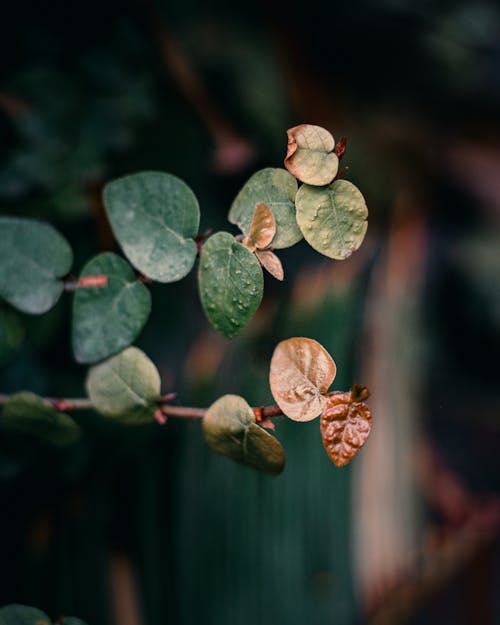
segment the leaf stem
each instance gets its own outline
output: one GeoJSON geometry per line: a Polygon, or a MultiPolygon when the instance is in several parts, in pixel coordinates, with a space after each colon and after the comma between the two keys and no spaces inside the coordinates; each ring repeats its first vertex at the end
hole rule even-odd
{"type": "Polygon", "coordinates": [[[71,276],[66,277],[63,282],[64,286],[64,290],[68,292],[73,292],[77,289],[82,288],[103,288],[107,286],[108,282],[108,276],[103,274],[98,275],[91,275],[78,278],[71,276]]]}

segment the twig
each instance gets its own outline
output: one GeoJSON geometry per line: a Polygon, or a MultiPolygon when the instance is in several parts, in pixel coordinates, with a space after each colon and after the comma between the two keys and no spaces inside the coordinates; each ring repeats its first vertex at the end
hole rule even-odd
{"type": "Polygon", "coordinates": [[[63,283],[65,291],[69,292],[73,292],[77,289],[82,288],[103,288],[107,286],[108,282],[108,276],[102,274],[97,275],[93,275],[85,276],[80,278],[76,278],[73,276],[68,276],[64,279],[63,283]]]}
{"type": "MultiPolygon", "coordinates": [[[[172,393],[160,399],[158,411],[165,417],[196,419],[202,419],[208,409],[204,408],[178,406],[173,406],[164,402],[166,398],[171,399],[172,393]]],[[[94,410],[95,406],[91,400],[87,398],[42,398],[46,405],[54,408],[59,411],[86,410],[94,410]]],[[[281,410],[278,406],[266,406],[252,408],[258,422],[265,420],[265,419],[279,416],[283,414],[281,410]]],[[[0,394],[0,405],[5,404],[12,396],[5,394],[0,394]]]]}

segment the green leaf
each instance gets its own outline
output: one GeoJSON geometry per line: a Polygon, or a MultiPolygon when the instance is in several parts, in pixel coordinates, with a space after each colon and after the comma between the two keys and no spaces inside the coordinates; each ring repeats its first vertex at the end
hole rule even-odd
{"type": "Polygon", "coordinates": [[[200,216],[198,202],[195,195],[185,183],[174,175],[158,172],[144,172],[126,176],[108,183],[104,191],[104,201],[113,231],[125,254],[135,268],[154,280],[165,283],[177,281],[187,275],[194,265],[197,253],[197,247],[193,238],[197,236],[200,216]]]}
{"type": "Polygon", "coordinates": [[[87,388],[88,394],[98,412],[104,415],[117,419],[126,424],[140,424],[154,421],[156,403],[160,398],[161,381],[157,368],[143,352],[135,347],[130,347],[117,355],[90,369],[87,380],[87,388]]]}
{"type": "Polygon", "coordinates": [[[206,442],[212,451],[228,457],[237,462],[276,476],[282,472],[285,462],[285,454],[282,446],[274,437],[256,423],[254,412],[242,397],[235,395],[225,395],[216,401],[207,411],[203,419],[203,430],[206,442]]]}
{"type": "Polygon", "coordinates": [[[261,267],[254,254],[235,240],[233,236],[225,232],[218,232],[209,238],[205,243],[201,252],[199,270],[199,288],[201,301],[206,314],[210,322],[217,331],[230,338],[234,336],[243,329],[255,312],[260,304],[263,293],[263,275],[261,267]]]}
{"type": "Polygon", "coordinates": [[[64,289],[61,278],[68,274],[73,258],[71,248],[65,239],[49,224],[35,220],[7,217],[0,217],[0,295],[12,305],[22,311],[33,314],[44,313],[55,305],[64,289]]]}
{"type": "Polygon", "coordinates": [[[15,604],[11,604],[0,608],[0,625],[51,625],[50,619],[41,611],[35,608],[27,606],[15,604]]]}
{"type": "Polygon", "coordinates": [[[302,236],[296,220],[294,203],[297,190],[297,180],[285,170],[280,168],[265,168],[252,175],[239,192],[232,205],[228,217],[230,222],[239,226],[242,231],[247,237],[250,233],[252,220],[257,203],[263,203],[271,209],[276,222],[276,233],[271,244],[273,248],[278,249],[292,246],[300,240],[302,236]]]}
{"type": "Polygon", "coordinates": [[[360,191],[350,182],[343,180],[339,180],[325,187],[318,187],[303,185],[299,190],[296,197],[297,215],[297,220],[306,240],[317,251],[331,258],[340,260],[345,259],[360,247],[366,233],[368,210],[364,199],[360,191]]]}
{"type": "Polygon", "coordinates": [[[80,428],[70,416],[63,412],[57,411],[49,405],[41,398],[31,392],[21,392],[12,396],[5,404],[3,408],[3,422],[7,428],[32,435],[49,444],[60,446],[69,445],[77,441],[81,434],[80,428]]]}
{"type": "Polygon", "coordinates": [[[144,284],[137,280],[133,270],[125,260],[113,253],[103,253],[90,260],[82,270],[81,277],[96,275],[106,275],[108,279],[107,286],[103,287],[77,289],[74,297],[73,312],[72,342],[76,360],[81,363],[92,363],[107,357],[121,350],[131,344],[141,331],[149,316],[151,307],[151,296],[144,284]]]}

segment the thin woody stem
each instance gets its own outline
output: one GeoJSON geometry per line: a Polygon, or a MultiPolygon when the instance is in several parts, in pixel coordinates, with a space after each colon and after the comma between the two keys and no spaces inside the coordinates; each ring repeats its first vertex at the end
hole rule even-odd
{"type": "MultiPolygon", "coordinates": [[[[43,402],[59,411],[86,410],[91,410],[95,409],[93,402],[87,398],[43,398],[43,402]]],[[[208,409],[203,408],[179,406],[175,406],[164,403],[160,403],[159,410],[163,416],[167,417],[197,419],[202,419],[208,409]]],[[[257,421],[261,421],[268,418],[279,416],[283,414],[278,406],[253,407],[257,421]]],[[[12,396],[0,393],[0,405],[5,404],[12,396]]]]}

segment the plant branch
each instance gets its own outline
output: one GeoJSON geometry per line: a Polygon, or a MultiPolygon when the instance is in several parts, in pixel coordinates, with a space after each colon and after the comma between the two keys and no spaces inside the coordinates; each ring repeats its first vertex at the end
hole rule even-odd
{"type": "MultiPolygon", "coordinates": [[[[87,398],[43,398],[43,401],[49,406],[59,411],[86,410],[95,410],[95,406],[91,400],[87,398]]],[[[207,411],[206,408],[179,406],[174,406],[160,401],[159,410],[164,417],[168,417],[194,419],[202,419],[207,411]]],[[[280,408],[274,405],[253,408],[257,423],[268,418],[279,416],[283,414],[280,408]]],[[[0,406],[6,403],[12,396],[6,394],[0,394],[0,406]]]]}
{"type": "MultiPolygon", "coordinates": [[[[94,405],[90,399],[86,398],[42,398],[45,404],[60,411],[83,410],[89,410],[94,409],[94,405]]],[[[11,399],[12,395],[0,394],[0,405],[3,405],[11,399]]]]}

